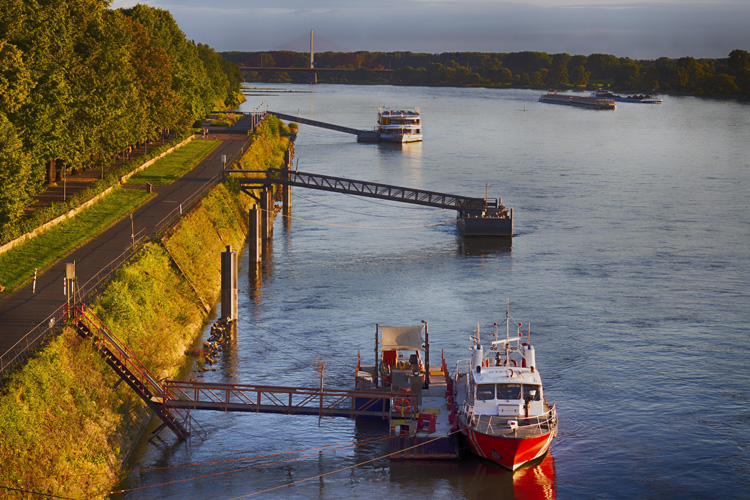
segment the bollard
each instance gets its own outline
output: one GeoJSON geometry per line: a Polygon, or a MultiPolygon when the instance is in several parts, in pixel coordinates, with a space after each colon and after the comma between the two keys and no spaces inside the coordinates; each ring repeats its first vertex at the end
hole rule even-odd
{"type": "Polygon", "coordinates": [[[37,270],[35,267],[33,282],[32,289],[32,293],[35,294],[36,285],[37,277],[37,270]]]}

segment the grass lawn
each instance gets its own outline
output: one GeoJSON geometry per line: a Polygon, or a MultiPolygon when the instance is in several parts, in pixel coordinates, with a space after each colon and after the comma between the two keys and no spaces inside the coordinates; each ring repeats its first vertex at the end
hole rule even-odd
{"type": "Polygon", "coordinates": [[[6,288],[6,293],[33,278],[35,267],[40,270],[63,257],[142,204],[153,195],[143,190],[132,190],[116,188],[112,193],[75,217],[61,223],[42,234],[0,255],[0,284],[6,288]]]}
{"type": "Polygon", "coordinates": [[[195,139],[168,155],[160,159],[152,165],[129,179],[127,184],[144,184],[149,183],[153,185],[158,185],[169,184],[181,177],[187,172],[191,170],[222,142],[215,140],[211,140],[195,139]]]}

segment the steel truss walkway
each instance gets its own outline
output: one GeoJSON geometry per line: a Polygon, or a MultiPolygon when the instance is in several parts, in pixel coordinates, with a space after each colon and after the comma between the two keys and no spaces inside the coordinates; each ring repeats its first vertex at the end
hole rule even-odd
{"type": "Polygon", "coordinates": [[[358,180],[303,172],[275,169],[258,171],[242,170],[226,170],[226,174],[266,173],[266,178],[249,178],[235,177],[240,184],[242,189],[247,192],[254,187],[278,184],[309,188],[407,203],[446,209],[456,210],[461,214],[471,211],[480,211],[489,208],[498,208],[498,199],[489,199],[468,197],[358,180]]]}
{"type": "Polygon", "coordinates": [[[316,415],[320,417],[372,418],[389,419],[390,400],[405,398],[411,402],[412,407],[416,407],[416,401],[408,391],[345,390],[257,385],[213,383],[171,380],[166,380],[164,384],[165,392],[171,396],[164,402],[172,407],[184,409],[286,414],[286,415],[316,415]]]}

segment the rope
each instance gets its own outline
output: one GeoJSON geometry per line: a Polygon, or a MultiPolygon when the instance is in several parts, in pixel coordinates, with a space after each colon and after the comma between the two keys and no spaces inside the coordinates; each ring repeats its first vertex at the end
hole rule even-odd
{"type": "Polygon", "coordinates": [[[441,436],[425,442],[374,458],[332,471],[282,485],[229,499],[230,500],[235,500],[273,491],[287,487],[292,486],[340,472],[381,460],[400,453],[425,445],[459,432],[459,430],[455,430],[444,436],[441,436]]]}
{"type": "MultiPolygon", "coordinates": [[[[375,217],[391,217],[386,215],[371,214],[349,210],[341,209],[341,208],[321,203],[298,194],[295,194],[294,197],[316,205],[334,209],[339,211],[375,217]]],[[[392,206],[392,203],[383,203],[369,198],[347,193],[342,193],[343,195],[355,198],[360,201],[382,206],[392,206]]],[[[401,207],[402,209],[419,210],[423,211],[430,210],[432,207],[406,205],[406,206],[401,207]]]]}
{"type": "Polygon", "coordinates": [[[27,490],[0,485],[0,489],[1,489],[34,495],[39,496],[69,500],[78,500],[71,497],[67,497],[50,494],[45,493],[41,492],[27,490]]]}
{"type": "MultiPolygon", "coordinates": [[[[329,447],[339,446],[339,447],[322,452],[305,455],[284,460],[280,460],[263,464],[250,466],[248,467],[188,478],[150,485],[126,489],[110,491],[109,494],[123,493],[184,482],[214,477],[226,474],[245,471],[262,467],[290,462],[296,460],[319,456],[320,454],[333,452],[356,446],[358,446],[380,441],[384,439],[388,439],[390,436],[368,440],[363,442],[346,445],[347,446],[332,445],[304,450],[259,456],[259,458],[264,458],[286,454],[303,452],[317,450],[329,447]]],[[[237,459],[224,461],[229,462],[239,460],[237,459]]],[[[185,466],[174,466],[176,468],[185,466]]],[[[218,464],[223,462],[214,462],[218,464]]]]}
{"type": "Polygon", "coordinates": [[[429,227],[449,224],[454,222],[458,219],[453,219],[429,224],[405,226],[362,226],[348,225],[329,223],[308,219],[300,218],[298,217],[284,216],[294,220],[299,220],[311,223],[322,225],[347,228],[383,230],[396,230],[411,229],[429,227]]]}

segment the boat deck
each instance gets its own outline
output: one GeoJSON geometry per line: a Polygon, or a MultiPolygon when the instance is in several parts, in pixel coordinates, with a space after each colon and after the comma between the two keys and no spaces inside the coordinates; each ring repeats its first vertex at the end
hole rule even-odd
{"type": "Polygon", "coordinates": [[[391,418],[390,427],[391,438],[390,443],[391,459],[455,459],[459,457],[458,435],[451,417],[452,409],[449,387],[445,374],[440,367],[430,367],[430,388],[422,390],[421,405],[418,411],[412,413],[410,418],[391,418]],[[434,430],[429,424],[434,419],[434,430]],[[410,427],[416,425],[416,432],[410,427]]]}

